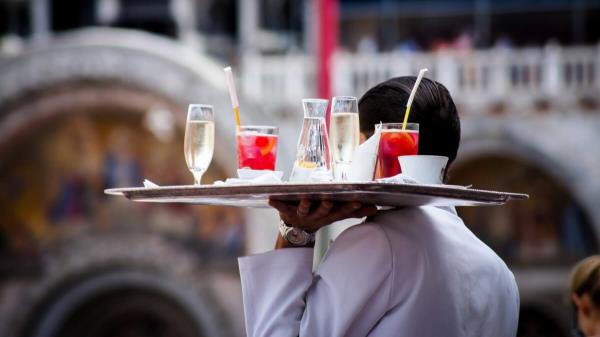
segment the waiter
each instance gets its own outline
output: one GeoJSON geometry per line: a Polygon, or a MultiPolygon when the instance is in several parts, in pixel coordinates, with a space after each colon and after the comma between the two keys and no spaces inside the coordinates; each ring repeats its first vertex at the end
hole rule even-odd
{"type": "MultiPolygon", "coordinates": [[[[431,206],[403,208],[377,212],[374,206],[355,203],[336,203],[325,201],[315,205],[306,200],[294,205],[272,200],[269,204],[279,210],[281,222],[275,250],[262,254],[239,258],[247,335],[253,337],[351,337],[392,337],[515,336],[518,322],[519,296],[513,275],[502,260],[467,228],[452,207],[435,207],[431,206]],[[318,268],[312,272],[313,259],[314,231],[339,219],[369,216],[366,221],[345,231],[333,242],[318,268]]],[[[420,125],[419,153],[449,157],[447,169],[456,157],[460,138],[460,123],[456,108],[447,89],[440,83],[424,78],[414,100],[409,121],[420,125]]],[[[361,136],[363,140],[374,132],[374,125],[380,122],[401,122],[405,105],[416,77],[398,77],[371,88],[359,101],[361,136]]]]}

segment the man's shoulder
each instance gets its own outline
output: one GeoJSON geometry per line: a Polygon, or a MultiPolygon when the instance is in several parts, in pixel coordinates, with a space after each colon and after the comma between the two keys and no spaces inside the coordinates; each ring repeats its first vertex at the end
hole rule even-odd
{"type": "Polygon", "coordinates": [[[354,245],[359,241],[367,241],[380,247],[386,246],[398,246],[396,242],[398,239],[406,236],[413,237],[410,233],[411,229],[415,229],[422,230],[428,227],[432,227],[441,222],[459,222],[463,224],[461,219],[449,210],[443,210],[436,207],[409,207],[405,208],[400,208],[378,212],[375,216],[367,218],[363,223],[352,226],[343,231],[333,243],[339,246],[350,245],[354,245]]]}
{"type": "Polygon", "coordinates": [[[373,222],[396,222],[416,220],[422,221],[427,220],[433,221],[440,220],[446,221],[451,220],[463,222],[460,218],[453,207],[423,206],[411,207],[397,208],[380,212],[379,212],[373,217],[369,219],[373,222]]]}
{"type": "Polygon", "coordinates": [[[386,238],[391,242],[391,246],[396,256],[402,256],[409,252],[419,255],[435,255],[446,256],[448,252],[469,250],[495,257],[495,253],[469,230],[462,220],[456,213],[453,208],[426,206],[424,207],[412,207],[387,211],[379,213],[372,219],[366,222],[365,225],[373,226],[383,231],[386,238]]]}
{"type": "Polygon", "coordinates": [[[379,259],[384,260],[391,263],[394,256],[398,255],[399,251],[419,251],[418,243],[413,241],[411,236],[391,230],[398,222],[403,222],[403,216],[397,216],[393,215],[393,221],[387,220],[380,217],[370,218],[362,223],[350,227],[343,231],[331,244],[325,257],[325,260],[346,259],[362,259],[366,257],[372,261],[379,259]]]}
{"type": "Polygon", "coordinates": [[[326,259],[339,258],[346,258],[350,256],[361,256],[366,254],[373,258],[381,258],[392,259],[392,256],[404,255],[408,251],[418,255],[422,251],[427,249],[428,243],[432,237],[433,232],[437,231],[436,227],[442,222],[451,223],[455,226],[464,225],[459,217],[450,210],[439,209],[435,207],[410,207],[379,212],[373,217],[360,224],[352,226],[341,233],[330,246],[326,255],[326,259]]]}
{"type": "Polygon", "coordinates": [[[393,236],[403,236],[408,235],[414,238],[417,233],[429,236],[431,231],[437,232],[445,226],[456,226],[465,227],[461,218],[457,216],[456,211],[450,207],[420,206],[422,207],[412,207],[400,208],[377,213],[374,217],[368,219],[367,223],[375,225],[379,225],[382,230],[393,236]]]}
{"type": "Polygon", "coordinates": [[[362,262],[367,262],[371,265],[386,265],[391,263],[391,255],[392,251],[389,239],[379,223],[366,222],[361,224],[355,225],[343,231],[331,244],[321,264],[325,268],[334,265],[338,267],[341,265],[355,265],[362,262]]]}
{"type": "Polygon", "coordinates": [[[389,240],[385,231],[380,223],[368,221],[352,226],[343,231],[334,241],[331,248],[345,248],[348,246],[358,247],[362,245],[375,245],[378,247],[386,248],[389,244],[389,240]]]}

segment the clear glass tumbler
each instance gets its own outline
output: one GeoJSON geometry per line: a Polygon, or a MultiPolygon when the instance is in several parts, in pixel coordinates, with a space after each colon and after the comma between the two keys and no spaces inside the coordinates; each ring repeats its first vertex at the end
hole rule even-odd
{"type": "Polygon", "coordinates": [[[278,138],[278,128],[273,126],[240,126],[236,134],[238,158],[238,169],[248,168],[254,170],[275,170],[278,138]]]}
{"type": "Polygon", "coordinates": [[[401,173],[401,168],[398,159],[399,156],[410,155],[418,155],[419,133],[419,124],[415,123],[407,123],[406,127],[403,131],[403,123],[384,123],[381,127],[381,133],[378,152],[378,161],[381,177],[391,177],[401,173]]]}

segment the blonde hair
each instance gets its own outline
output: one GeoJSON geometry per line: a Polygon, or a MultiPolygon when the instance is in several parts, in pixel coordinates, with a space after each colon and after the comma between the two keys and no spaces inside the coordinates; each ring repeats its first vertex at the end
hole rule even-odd
{"type": "Polygon", "coordinates": [[[585,294],[589,295],[594,305],[600,308],[600,255],[592,255],[577,263],[573,269],[570,278],[570,292],[581,296],[585,294]]]}

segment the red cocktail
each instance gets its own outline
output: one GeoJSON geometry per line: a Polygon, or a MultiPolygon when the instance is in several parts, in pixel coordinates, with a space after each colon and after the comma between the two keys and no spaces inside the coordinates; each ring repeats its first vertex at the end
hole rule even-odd
{"type": "Polygon", "coordinates": [[[278,130],[276,127],[258,126],[241,126],[236,136],[238,155],[238,168],[247,168],[255,170],[275,170],[278,135],[278,130]]]}
{"type": "Polygon", "coordinates": [[[399,156],[408,155],[414,155],[418,154],[418,145],[419,137],[418,124],[414,123],[407,123],[406,129],[402,131],[402,123],[390,123],[382,125],[381,135],[379,144],[378,157],[378,163],[381,177],[391,177],[401,173],[401,168],[398,159],[399,156]]]}

